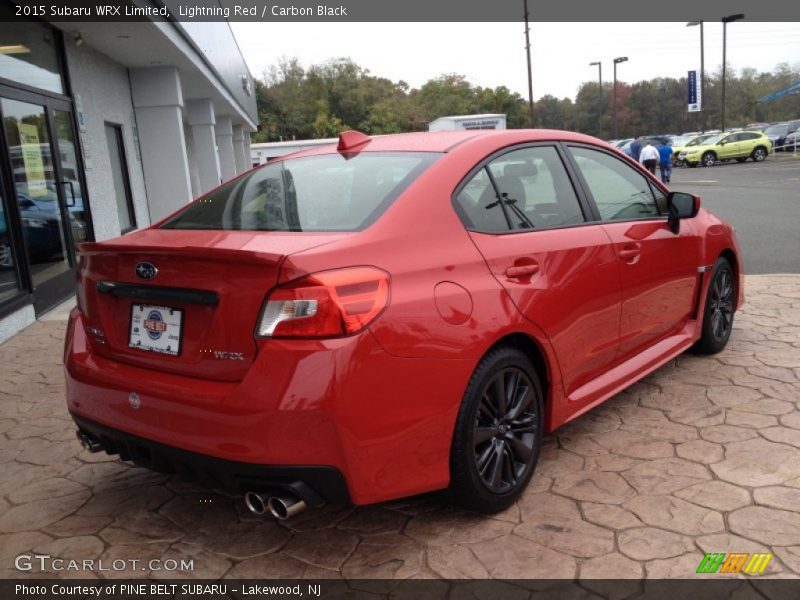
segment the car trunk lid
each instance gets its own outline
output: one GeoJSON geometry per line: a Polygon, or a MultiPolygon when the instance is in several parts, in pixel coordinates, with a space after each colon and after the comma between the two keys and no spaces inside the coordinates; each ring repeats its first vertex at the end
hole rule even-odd
{"type": "Polygon", "coordinates": [[[81,245],[80,296],[90,342],[98,355],[132,365],[200,378],[227,381],[241,381],[255,358],[257,349],[253,333],[266,294],[276,284],[283,259],[288,255],[332,242],[349,234],[338,233],[311,234],[292,232],[212,231],[185,231],[149,229],[110,242],[81,245]]]}

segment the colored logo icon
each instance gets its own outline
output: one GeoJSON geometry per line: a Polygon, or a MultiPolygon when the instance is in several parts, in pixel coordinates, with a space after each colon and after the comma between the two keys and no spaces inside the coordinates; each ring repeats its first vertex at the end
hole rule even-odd
{"type": "Polygon", "coordinates": [[[758,575],[762,574],[774,555],[767,553],[706,553],[698,566],[696,572],[704,574],[734,574],[743,573],[753,575],[758,575]]]}

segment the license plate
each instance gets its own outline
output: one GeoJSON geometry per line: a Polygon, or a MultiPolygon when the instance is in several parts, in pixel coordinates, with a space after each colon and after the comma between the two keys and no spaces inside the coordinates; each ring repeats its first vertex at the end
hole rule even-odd
{"type": "Polygon", "coordinates": [[[133,304],[132,309],[129,342],[129,347],[175,356],[180,353],[182,333],[183,310],[161,306],[141,304],[133,304]]]}

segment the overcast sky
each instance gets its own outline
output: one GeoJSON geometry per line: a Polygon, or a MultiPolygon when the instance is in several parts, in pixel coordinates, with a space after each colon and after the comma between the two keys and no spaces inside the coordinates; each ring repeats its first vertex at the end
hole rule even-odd
{"type": "MultiPolygon", "coordinates": [[[[444,73],[461,73],[474,84],[486,87],[504,85],[527,98],[527,74],[524,49],[524,25],[520,23],[235,23],[231,25],[253,75],[258,77],[282,56],[299,58],[305,66],[339,57],[349,57],[373,74],[397,81],[401,79],[415,87],[444,73]]],[[[631,83],[660,76],[679,78],[700,64],[699,27],[686,27],[685,22],[675,23],[532,23],[533,94],[537,99],[546,94],[574,98],[581,81],[597,80],[597,67],[589,67],[589,62],[602,61],[604,81],[612,81],[614,56],[628,56],[630,61],[618,66],[618,80],[631,83]]],[[[752,67],[762,71],[772,70],[778,62],[800,63],[800,23],[760,23],[740,21],[728,25],[728,65],[737,69],[752,67]]],[[[722,24],[708,21],[705,25],[705,60],[707,73],[715,70],[722,63],[722,24]]]]}

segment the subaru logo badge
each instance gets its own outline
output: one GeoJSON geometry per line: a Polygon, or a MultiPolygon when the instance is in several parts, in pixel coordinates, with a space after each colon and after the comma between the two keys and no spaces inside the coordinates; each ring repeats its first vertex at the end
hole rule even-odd
{"type": "Polygon", "coordinates": [[[158,273],[158,269],[152,263],[146,262],[141,262],[136,265],[135,270],[136,275],[141,279],[150,280],[154,279],[158,273]]]}
{"type": "Polygon", "coordinates": [[[139,409],[141,405],[140,396],[135,392],[130,392],[128,399],[129,405],[135,410],[139,409]]]}

